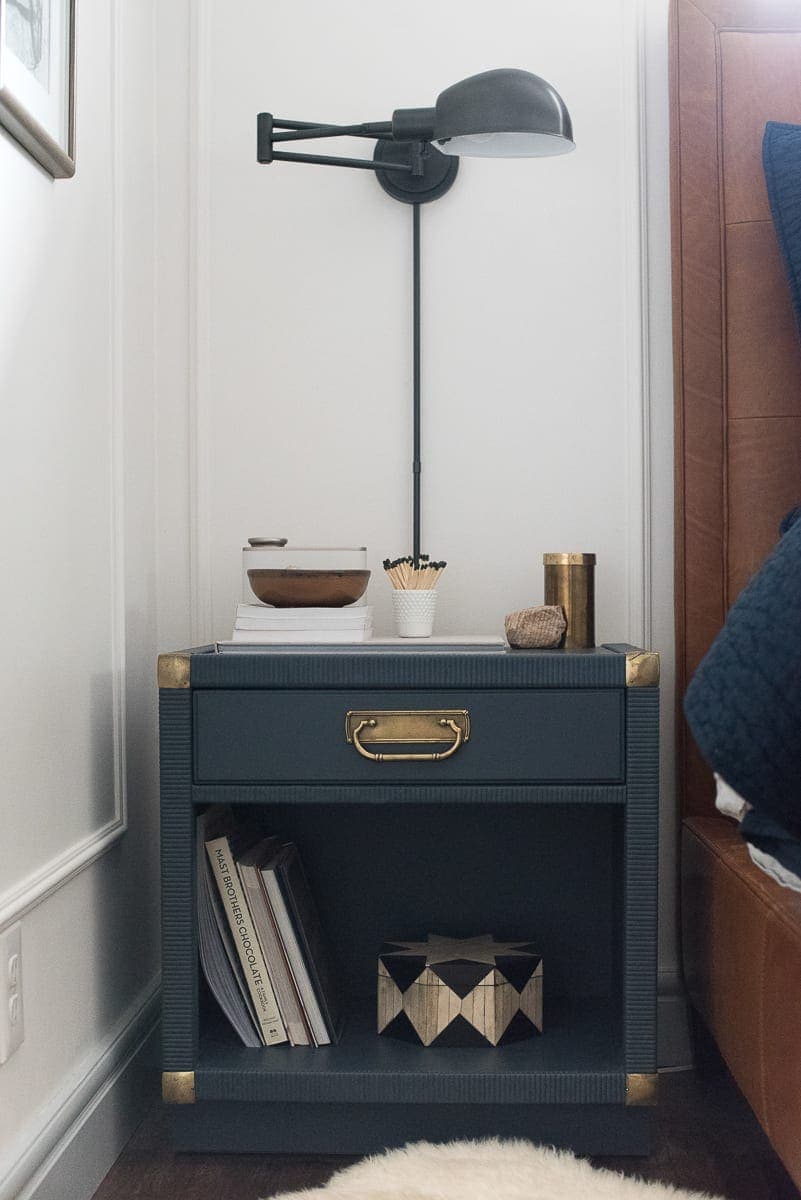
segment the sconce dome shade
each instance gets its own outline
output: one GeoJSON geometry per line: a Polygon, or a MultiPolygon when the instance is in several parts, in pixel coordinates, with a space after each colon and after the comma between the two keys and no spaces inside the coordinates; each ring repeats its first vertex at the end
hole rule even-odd
{"type": "Polygon", "coordinates": [[[442,152],[449,155],[491,157],[515,157],[546,156],[566,153],[575,149],[570,115],[559,93],[546,80],[520,69],[504,68],[486,71],[456,83],[442,92],[436,103],[434,125],[434,141],[442,152]]]}

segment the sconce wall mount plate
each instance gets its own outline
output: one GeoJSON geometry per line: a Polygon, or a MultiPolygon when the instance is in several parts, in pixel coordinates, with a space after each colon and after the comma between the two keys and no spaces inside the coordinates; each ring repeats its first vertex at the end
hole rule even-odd
{"type": "Polygon", "coordinates": [[[411,204],[425,203],[440,198],[450,189],[458,173],[459,157],[444,155],[429,142],[413,142],[378,140],[376,144],[373,159],[377,164],[412,164],[413,170],[408,174],[378,166],[376,170],[376,177],[383,190],[397,200],[411,204]]]}

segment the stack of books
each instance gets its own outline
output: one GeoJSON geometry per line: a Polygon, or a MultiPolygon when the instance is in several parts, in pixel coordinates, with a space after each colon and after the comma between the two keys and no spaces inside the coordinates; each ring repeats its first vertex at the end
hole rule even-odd
{"type": "Polygon", "coordinates": [[[356,605],[339,608],[328,607],[312,608],[274,608],[263,604],[240,603],[237,607],[236,619],[232,637],[233,644],[328,644],[365,642],[372,638],[372,606],[356,605]]]}
{"type": "Polygon", "coordinates": [[[288,1042],[290,1046],[323,1046],[337,1041],[340,1031],[340,1016],[319,919],[296,846],[236,822],[228,809],[215,807],[197,818],[197,893],[199,949],[202,968],[210,989],[241,1041],[251,1048],[288,1042]]]}

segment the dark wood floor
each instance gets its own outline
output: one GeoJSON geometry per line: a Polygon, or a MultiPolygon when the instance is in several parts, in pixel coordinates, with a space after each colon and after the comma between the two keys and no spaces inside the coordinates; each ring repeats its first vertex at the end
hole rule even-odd
{"type": "MultiPolygon", "coordinates": [[[[799,1200],[799,1196],[753,1116],[716,1054],[707,1053],[698,1071],[663,1074],[660,1078],[660,1101],[656,1142],[651,1158],[596,1159],[597,1164],[649,1179],[719,1194],[731,1200],[799,1200]]],[[[223,1195],[248,1200],[321,1184],[350,1159],[244,1155],[176,1155],[171,1152],[161,1110],[157,1110],[141,1126],[97,1192],[93,1200],[164,1200],[180,1196],[182,1200],[216,1200],[223,1195]]]]}

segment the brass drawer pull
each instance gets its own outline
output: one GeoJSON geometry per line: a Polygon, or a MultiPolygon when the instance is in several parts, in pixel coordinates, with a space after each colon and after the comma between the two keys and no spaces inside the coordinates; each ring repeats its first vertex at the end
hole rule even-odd
{"type": "Polygon", "coordinates": [[[429,762],[442,761],[453,756],[470,737],[470,720],[467,710],[417,711],[364,712],[349,712],[346,717],[346,739],[362,757],[375,762],[429,762]],[[446,750],[427,753],[375,753],[366,748],[365,743],[374,742],[386,743],[401,742],[416,744],[429,742],[438,743],[448,741],[447,730],[455,736],[446,750]]]}
{"type": "Polygon", "coordinates": [[[377,724],[376,719],[364,719],[356,726],[352,734],[352,741],[360,755],[369,760],[378,762],[421,761],[439,761],[449,758],[459,749],[463,742],[463,731],[453,720],[441,719],[439,725],[446,726],[452,729],[456,736],[455,740],[447,750],[442,752],[422,753],[392,753],[388,754],[374,753],[366,749],[360,739],[360,733],[367,728],[375,728],[377,724]]]}

